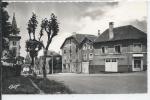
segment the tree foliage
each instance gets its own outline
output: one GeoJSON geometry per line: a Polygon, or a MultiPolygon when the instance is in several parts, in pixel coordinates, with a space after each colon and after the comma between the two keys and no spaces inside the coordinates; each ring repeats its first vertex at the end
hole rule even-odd
{"type": "Polygon", "coordinates": [[[35,31],[37,27],[38,23],[37,18],[35,17],[37,17],[35,13],[33,13],[33,14],[29,21],[28,22],[28,28],[27,28],[30,39],[31,39],[31,34],[33,34],[33,38],[35,39],[35,31]]]}
{"type": "MultiPolygon", "coordinates": [[[[29,36],[29,40],[26,41],[26,51],[30,53],[29,54],[32,60],[31,65],[33,68],[34,64],[34,58],[38,55],[39,49],[40,51],[43,45],[41,41],[36,40],[35,35],[36,30],[38,23],[37,19],[36,16],[37,18],[36,14],[33,13],[32,17],[29,19],[28,23],[28,27],[27,28],[29,36]],[[33,39],[31,38],[31,34],[33,34],[33,39]]],[[[31,71],[31,68],[30,69],[31,71]]]]}
{"type": "Polygon", "coordinates": [[[6,2],[2,2],[1,9],[1,13],[2,17],[1,15],[2,20],[2,24],[1,22],[2,28],[2,35],[3,37],[2,42],[3,46],[2,44],[3,51],[5,49],[8,49],[8,44],[6,38],[8,38],[9,34],[11,34],[11,23],[7,20],[9,20],[9,15],[5,8],[7,7],[8,3],[6,2]]]}
{"type": "Polygon", "coordinates": [[[44,20],[43,19],[41,25],[40,38],[39,38],[40,40],[43,35],[43,31],[45,31],[47,33],[47,37],[48,37],[47,43],[45,48],[48,49],[49,46],[54,36],[56,36],[59,31],[59,25],[58,24],[57,17],[52,13],[50,18],[49,21],[46,17],[44,20]]]}
{"type": "Polygon", "coordinates": [[[44,30],[47,34],[47,38],[48,37],[47,43],[44,49],[45,51],[44,52],[44,56],[43,71],[43,77],[46,78],[46,68],[45,70],[46,63],[46,59],[47,53],[49,46],[52,41],[53,38],[57,35],[59,31],[59,27],[57,19],[57,17],[52,13],[49,20],[46,18],[43,20],[42,19],[40,34],[39,33],[40,36],[39,41],[44,34],[44,30]]]}

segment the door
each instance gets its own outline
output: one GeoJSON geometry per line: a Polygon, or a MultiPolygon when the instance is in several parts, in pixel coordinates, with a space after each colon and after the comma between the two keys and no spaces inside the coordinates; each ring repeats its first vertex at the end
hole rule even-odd
{"type": "Polygon", "coordinates": [[[132,66],[133,70],[134,71],[142,71],[143,67],[142,69],[143,65],[143,62],[141,57],[134,57],[133,60],[133,66],[132,64],[133,68],[132,66]]]}
{"type": "Polygon", "coordinates": [[[89,62],[82,62],[82,73],[89,73],[89,62]]]}
{"type": "Polygon", "coordinates": [[[105,60],[105,71],[108,72],[117,72],[118,70],[118,63],[116,58],[112,58],[110,59],[111,58],[105,60]]]}

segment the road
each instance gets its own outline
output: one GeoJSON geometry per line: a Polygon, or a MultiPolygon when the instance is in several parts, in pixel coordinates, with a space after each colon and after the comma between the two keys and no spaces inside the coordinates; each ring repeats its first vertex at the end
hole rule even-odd
{"type": "Polygon", "coordinates": [[[88,75],[84,74],[60,74],[48,75],[48,78],[51,79],[61,82],[62,82],[72,90],[76,94],[117,94],[136,93],[146,93],[147,91],[147,72],[136,72],[134,73],[120,73],[102,74],[92,74],[88,75]]]}

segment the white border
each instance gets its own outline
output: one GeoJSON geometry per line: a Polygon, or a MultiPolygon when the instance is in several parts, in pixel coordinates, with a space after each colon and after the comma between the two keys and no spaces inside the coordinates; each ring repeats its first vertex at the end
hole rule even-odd
{"type": "MultiPolygon", "coordinates": [[[[150,95],[149,90],[150,80],[149,76],[150,68],[148,68],[148,93],[140,94],[80,94],[64,95],[46,95],[48,94],[40,95],[29,95],[31,94],[23,95],[2,95],[2,100],[35,100],[33,99],[40,100],[54,100],[52,99],[57,100],[84,100],[82,99],[91,100],[150,100],[150,95]]],[[[59,1],[51,0],[52,1],[44,0],[26,1],[18,0],[14,1],[8,0],[3,0],[4,3],[4,1],[9,2],[111,2],[120,1],[118,0],[95,0],[97,1],[93,0],[92,1],[88,0],[77,0],[73,1],[63,0],[57,0],[59,1]]],[[[148,53],[150,52],[150,39],[149,35],[150,31],[150,23],[149,25],[150,19],[150,14],[148,9],[150,9],[150,6],[147,7],[148,14],[148,18],[147,23],[148,21],[147,27],[148,31],[147,32],[148,37],[147,41],[148,40],[147,44],[148,49],[148,53]]],[[[150,56],[149,54],[148,54],[148,58],[147,62],[149,66],[150,58],[149,60],[150,56]]],[[[127,0],[130,1],[140,1],[138,0],[127,0]]],[[[150,0],[146,0],[148,1],[148,4],[146,5],[150,4],[150,0]]],[[[149,67],[148,65],[147,67],[149,67]]]]}

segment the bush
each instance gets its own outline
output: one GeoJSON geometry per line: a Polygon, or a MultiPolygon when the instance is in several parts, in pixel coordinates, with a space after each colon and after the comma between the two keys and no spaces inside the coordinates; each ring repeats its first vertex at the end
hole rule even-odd
{"type": "Polygon", "coordinates": [[[21,65],[14,65],[13,67],[7,66],[2,66],[2,79],[6,79],[12,77],[20,76],[21,72],[21,65]]]}

